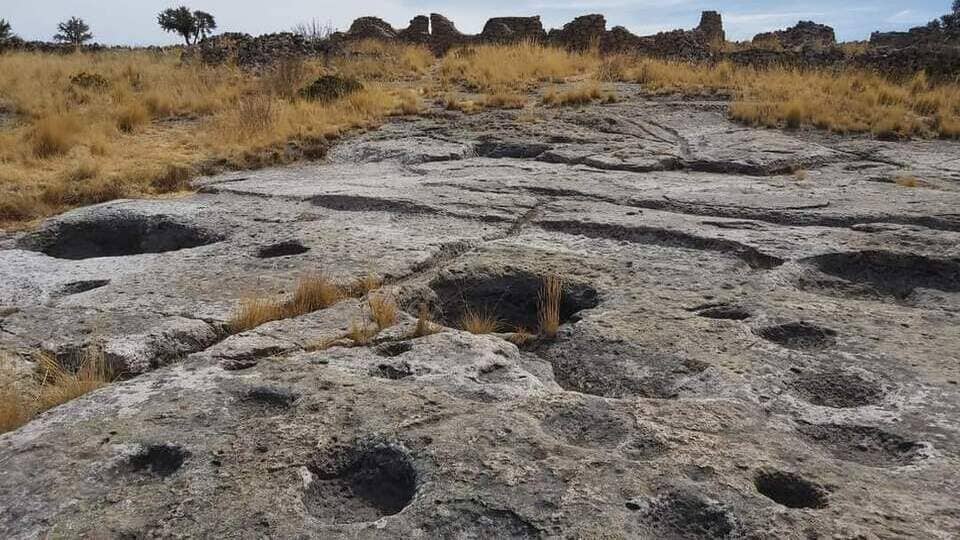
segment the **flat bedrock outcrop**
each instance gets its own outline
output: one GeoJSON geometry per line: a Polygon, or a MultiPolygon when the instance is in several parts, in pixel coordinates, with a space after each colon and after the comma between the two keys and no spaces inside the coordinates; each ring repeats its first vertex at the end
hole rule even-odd
{"type": "Polygon", "coordinates": [[[649,100],[635,86],[621,85],[619,104],[548,110],[535,122],[519,122],[514,111],[489,111],[467,116],[439,111],[343,140],[324,162],[202,178],[196,194],[176,199],[116,201],[68,212],[31,231],[0,238],[0,347],[20,354],[19,373],[28,376],[33,352],[45,350],[66,361],[98,345],[123,376],[117,382],[49,411],[0,440],[0,537],[104,537],[537,538],[597,537],[614,531],[628,538],[948,537],[960,528],[954,500],[960,472],[960,357],[960,147],[949,141],[892,142],[740,127],[726,120],[723,102],[649,100]],[[252,295],[285,298],[302,275],[319,272],[343,281],[376,272],[400,307],[396,323],[360,345],[342,337],[371,317],[367,302],[352,297],[318,311],[232,334],[226,325],[239,302],[252,295]],[[562,275],[561,322],[556,338],[517,340],[519,326],[535,333],[543,278],[562,275]],[[489,313],[501,324],[492,335],[474,335],[460,329],[470,311],[489,313]],[[434,319],[436,333],[416,334],[421,308],[434,319]],[[901,174],[924,178],[923,187],[909,188],[893,182],[901,174]]]}

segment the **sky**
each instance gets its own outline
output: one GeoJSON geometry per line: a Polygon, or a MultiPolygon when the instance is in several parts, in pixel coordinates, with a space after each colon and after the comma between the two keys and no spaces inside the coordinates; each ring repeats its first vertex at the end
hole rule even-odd
{"type": "Polygon", "coordinates": [[[696,27],[702,10],[721,11],[729,40],[745,40],[760,32],[791,26],[799,20],[814,20],[834,27],[840,41],[867,39],[873,30],[902,30],[922,24],[948,11],[952,0],[749,0],[465,0],[356,0],[352,1],[300,0],[0,0],[0,18],[7,19],[17,34],[26,39],[49,40],[56,31],[57,22],[76,15],[84,18],[92,28],[96,41],[107,44],[147,45],[176,43],[178,37],[161,32],[156,23],[156,14],[163,9],[184,3],[193,9],[201,9],[215,15],[221,31],[235,31],[253,34],[287,31],[296,24],[316,19],[345,31],[354,18],[367,15],[379,16],[397,27],[403,27],[417,14],[441,13],[454,21],[460,31],[478,34],[489,17],[541,15],[546,28],[559,27],[579,15],[599,12],[606,16],[609,28],[620,24],[637,34],[644,35],[666,30],[696,27]]]}

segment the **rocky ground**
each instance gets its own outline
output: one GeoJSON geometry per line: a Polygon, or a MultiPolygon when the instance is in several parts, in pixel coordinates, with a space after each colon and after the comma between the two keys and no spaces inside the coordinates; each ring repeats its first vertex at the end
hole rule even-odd
{"type": "Polygon", "coordinates": [[[115,537],[438,538],[954,538],[960,527],[960,190],[960,147],[948,141],[898,142],[742,128],[726,120],[724,102],[645,97],[634,87],[622,86],[620,103],[571,109],[463,114],[438,111],[344,141],[324,163],[205,178],[195,195],[175,199],[119,201],[69,212],[28,233],[0,235],[0,343],[9,350],[50,350],[64,358],[97,341],[125,379],[44,414],[20,430],[0,436],[0,536],[7,538],[115,537]],[[344,279],[375,271],[410,314],[425,300],[438,320],[453,328],[466,305],[490,308],[509,326],[536,327],[536,301],[543,275],[558,273],[565,279],[560,336],[518,347],[496,335],[474,335],[453,329],[413,340],[411,314],[365,347],[312,350],[309,345],[341,334],[363,314],[358,300],[230,336],[224,326],[241,298],[253,292],[290,291],[298,276],[316,270],[344,279]]]}

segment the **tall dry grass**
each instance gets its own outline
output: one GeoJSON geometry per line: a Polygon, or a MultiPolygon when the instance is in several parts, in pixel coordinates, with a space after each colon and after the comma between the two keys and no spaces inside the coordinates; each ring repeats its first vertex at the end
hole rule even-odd
{"type": "Polygon", "coordinates": [[[547,47],[535,43],[525,42],[512,45],[480,45],[453,50],[442,59],[438,72],[439,82],[445,86],[462,85],[473,91],[489,94],[529,90],[540,83],[563,82],[569,77],[584,74],[592,70],[597,62],[596,55],[571,52],[561,48],[547,47]]]}
{"type": "Polygon", "coordinates": [[[0,352],[0,434],[16,429],[28,422],[40,413],[77,398],[112,382],[114,375],[101,348],[95,345],[83,350],[76,360],[76,366],[68,367],[50,353],[37,354],[35,360],[35,373],[27,374],[16,368],[12,357],[0,352]]]}
{"type": "MultiPolygon", "coordinates": [[[[155,195],[186,187],[185,180],[168,181],[171,167],[196,173],[215,163],[237,168],[261,166],[302,156],[284,152],[290,141],[306,141],[314,149],[350,130],[377,124],[390,114],[408,114],[418,106],[407,92],[374,83],[342,100],[325,104],[301,100],[296,96],[301,84],[329,70],[319,62],[285,62],[262,74],[253,74],[228,66],[182,65],[176,53],[112,52],[51,55],[18,52],[0,55],[0,100],[15,120],[0,127],[0,227],[21,224],[77,206],[128,196],[155,195]]],[[[408,62],[416,73],[425,69],[422,54],[398,52],[414,58],[408,62]]],[[[364,72],[346,59],[341,67],[352,72],[364,72]]]]}
{"type": "Polygon", "coordinates": [[[488,309],[475,309],[468,306],[464,312],[460,322],[463,329],[473,334],[490,334],[498,331],[502,328],[502,323],[494,312],[488,309]]]}
{"type": "Polygon", "coordinates": [[[238,333],[250,330],[272,321],[295,317],[329,307],[350,294],[350,288],[337,283],[321,274],[301,277],[293,294],[285,297],[254,296],[243,299],[228,324],[231,332],[238,333]]]}
{"type": "Polygon", "coordinates": [[[538,296],[538,320],[540,328],[540,333],[543,337],[550,338],[556,337],[560,326],[560,308],[562,299],[563,285],[562,279],[556,275],[550,275],[544,278],[543,284],[538,296]]]}
{"type": "Polygon", "coordinates": [[[605,79],[640,83],[652,92],[694,94],[725,92],[733,98],[730,110],[730,118],[750,125],[789,128],[812,127],[839,133],[871,133],[879,137],[960,137],[960,83],[934,83],[921,73],[911,79],[898,81],[871,72],[853,69],[841,71],[773,67],[764,69],[739,66],[726,62],[710,65],[622,56],[608,57],[602,61],[598,71],[605,79]]]}

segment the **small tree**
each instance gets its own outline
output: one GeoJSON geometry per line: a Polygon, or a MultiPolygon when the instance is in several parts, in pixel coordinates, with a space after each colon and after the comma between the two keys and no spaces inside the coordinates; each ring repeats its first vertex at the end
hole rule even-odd
{"type": "Polygon", "coordinates": [[[58,42],[71,44],[78,48],[88,41],[92,40],[94,36],[90,31],[90,27],[83,19],[76,17],[72,17],[68,20],[60,23],[58,27],[59,32],[52,38],[58,42]]]}
{"type": "Polygon", "coordinates": [[[213,15],[203,11],[198,10],[193,13],[195,24],[195,28],[194,41],[196,42],[200,39],[204,39],[209,35],[217,28],[217,24],[213,15]]]}
{"type": "Polygon", "coordinates": [[[5,43],[10,40],[14,37],[10,23],[7,20],[0,18],[0,44],[5,43]]]}
{"type": "Polygon", "coordinates": [[[209,35],[217,26],[214,18],[211,14],[201,11],[191,11],[186,7],[182,6],[177,8],[170,8],[158,14],[158,23],[163,30],[177,34],[183,37],[188,46],[209,35]]]}

